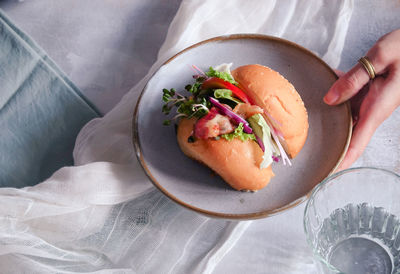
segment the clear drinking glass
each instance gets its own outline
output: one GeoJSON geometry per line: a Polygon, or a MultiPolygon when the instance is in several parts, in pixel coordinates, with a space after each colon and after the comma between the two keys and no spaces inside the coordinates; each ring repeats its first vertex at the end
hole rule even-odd
{"type": "Polygon", "coordinates": [[[314,189],[306,205],[304,215],[304,227],[308,243],[312,249],[321,273],[383,273],[400,273],[400,176],[390,171],[377,168],[353,168],[334,174],[326,179],[314,189]]]}

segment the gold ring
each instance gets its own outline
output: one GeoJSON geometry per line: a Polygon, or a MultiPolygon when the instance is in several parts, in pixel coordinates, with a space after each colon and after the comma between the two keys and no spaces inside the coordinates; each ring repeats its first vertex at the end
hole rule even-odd
{"type": "Polygon", "coordinates": [[[368,58],[369,57],[363,56],[365,57],[360,58],[358,62],[364,67],[368,74],[371,80],[373,80],[374,79],[376,75],[375,70],[371,62],[368,58]]]}

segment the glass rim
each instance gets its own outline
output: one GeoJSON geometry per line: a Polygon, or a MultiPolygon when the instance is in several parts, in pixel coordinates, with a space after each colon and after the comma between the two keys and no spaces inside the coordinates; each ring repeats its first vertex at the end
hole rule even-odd
{"type": "Polygon", "coordinates": [[[312,250],[314,255],[318,260],[326,265],[329,269],[337,272],[338,273],[342,273],[341,271],[327,261],[324,257],[319,254],[313,245],[309,235],[310,233],[307,228],[306,223],[306,217],[309,210],[310,203],[314,200],[314,198],[320,190],[324,188],[330,182],[336,178],[343,175],[343,174],[350,173],[357,171],[367,170],[372,171],[377,171],[385,173],[396,177],[400,180],[400,175],[393,171],[384,168],[368,166],[363,167],[356,167],[345,169],[336,173],[331,174],[323,180],[316,186],[312,190],[306,203],[303,215],[303,227],[306,238],[307,244],[312,250]]]}

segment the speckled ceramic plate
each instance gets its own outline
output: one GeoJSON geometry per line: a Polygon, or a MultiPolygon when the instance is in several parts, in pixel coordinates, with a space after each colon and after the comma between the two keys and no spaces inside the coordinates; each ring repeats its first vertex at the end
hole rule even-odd
{"type": "Polygon", "coordinates": [[[348,104],[332,107],[323,104],[322,97],[337,78],[331,68],[311,52],[289,41],[264,35],[232,35],[210,39],[187,48],[170,59],[155,73],[142,92],[135,111],[133,127],[134,144],[140,163],[151,180],[163,193],[176,202],[188,208],[209,216],[233,219],[252,219],[270,216],[299,204],[306,199],[313,187],[334,171],[346,151],[351,135],[351,113],[348,104]],[[297,157],[293,159],[291,168],[280,163],[273,163],[273,170],[276,175],[265,188],[255,193],[238,192],[234,190],[206,167],[187,157],[181,152],[177,143],[174,126],[163,126],[162,121],[166,118],[162,112],[162,88],[175,88],[182,91],[185,85],[192,82],[190,65],[194,64],[205,70],[210,66],[231,62],[234,68],[241,65],[257,63],[268,66],[279,72],[293,84],[303,99],[309,115],[309,134],[304,147],[297,157]]]}

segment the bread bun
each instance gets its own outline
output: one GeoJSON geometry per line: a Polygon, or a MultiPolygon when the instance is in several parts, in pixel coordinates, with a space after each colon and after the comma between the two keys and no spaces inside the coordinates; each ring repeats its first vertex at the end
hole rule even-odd
{"type": "Polygon", "coordinates": [[[178,144],[185,155],[204,164],[213,170],[219,175],[236,190],[248,190],[255,191],[261,189],[267,185],[270,180],[274,175],[270,165],[268,168],[260,169],[260,164],[262,161],[263,152],[255,141],[247,141],[243,142],[236,138],[230,141],[220,138],[219,140],[211,139],[199,139],[191,143],[187,140],[191,136],[196,119],[191,119],[182,119],[178,125],[177,136],[178,144]]]}
{"type": "MultiPolygon", "coordinates": [[[[280,141],[289,157],[294,158],[304,145],[308,131],[308,118],[304,103],[292,84],[277,72],[267,67],[259,65],[244,65],[231,72],[235,80],[239,83],[239,87],[247,94],[253,104],[257,105],[263,109],[265,119],[283,136],[280,141]]],[[[194,126],[197,120],[196,118],[188,119],[183,118],[178,125],[177,138],[180,147],[184,154],[204,164],[213,170],[235,189],[256,191],[265,187],[274,175],[271,166],[260,169],[260,165],[263,160],[263,151],[255,141],[242,141],[236,138],[230,141],[223,138],[217,140],[213,138],[204,139],[198,138],[193,142],[187,141],[193,133],[194,126]]]]}
{"type": "Polygon", "coordinates": [[[308,117],[306,109],[300,96],[295,89],[292,84],[276,71],[264,66],[255,64],[256,65],[247,65],[239,67],[232,71],[233,78],[239,83],[239,87],[253,100],[253,103],[264,109],[273,119],[264,114],[264,117],[277,129],[282,133],[284,139],[280,138],[281,143],[290,158],[294,158],[299,152],[305,143],[308,132],[308,117]]]}

